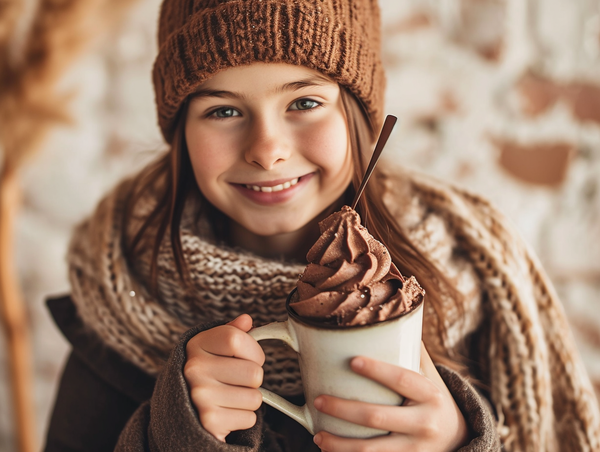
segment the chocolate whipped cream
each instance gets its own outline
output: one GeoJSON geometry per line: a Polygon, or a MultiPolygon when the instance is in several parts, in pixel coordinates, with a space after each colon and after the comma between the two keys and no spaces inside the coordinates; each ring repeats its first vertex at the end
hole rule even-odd
{"type": "Polygon", "coordinates": [[[410,312],[422,302],[425,293],[414,277],[404,278],[394,264],[385,246],[370,235],[366,228],[361,225],[359,215],[347,205],[318,224],[322,235],[307,254],[308,265],[297,283],[297,296],[290,302],[290,306],[299,316],[328,324],[342,326],[366,325],[401,316],[410,312]]]}

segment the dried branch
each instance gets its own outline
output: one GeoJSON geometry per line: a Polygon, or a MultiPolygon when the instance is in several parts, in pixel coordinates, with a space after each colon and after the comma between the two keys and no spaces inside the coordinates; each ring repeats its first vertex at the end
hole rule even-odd
{"type": "Polygon", "coordinates": [[[18,170],[26,159],[34,154],[53,125],[69,120],[68,107],[70,93],[58,92],[57,84],[71,63],[112,25],[119,20],[134,0],[41,0],[21,56],[11,59],[11,52],[23,5],[23,0],[0,0],[0,148],[3,160],[0,164],[0,315],[7,338],[7,346],[17,434],[17,441],[21,452],[35,452],[35,412],[33,408],[30,338],[26,312],[14,264],[14,222],[20,208],[18,170]]]}
{"type": "Polygon", "coordinates": [[[2,58],[2,62],[4,62],[5,49],[8,47],[8,43],[11,39],[17,26],[19,17],[23,9],[23,4],[22,0],[0,0],[0,58],[2,58]]]}
{"type": "Polygon", "coordinates": [[[6,37],[0,44],[2,70],[0,74],[0,143],[4,150],[5,165],[16,168],[37,149],[52,126],[69,120],[68,107],[70,98],[74,93],[57,91],[57,84],[73,61],[83,52],[93,46],[110,27],[119,21],[135,0],[41,0],[25,45],[22,56],[16,64],[8,58],[10,37],[15,27],[15,15],[19,12],[21,0],[4,0],[0,5],[0,13],[5,10],[10,13],[1,19],[0,38],[6,37]]]}

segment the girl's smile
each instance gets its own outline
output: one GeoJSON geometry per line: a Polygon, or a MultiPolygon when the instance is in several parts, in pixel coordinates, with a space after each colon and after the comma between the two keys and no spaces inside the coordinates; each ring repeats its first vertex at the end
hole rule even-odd
{"type": "Polygon", "coordinates": [[[353,167],[345,112],[338,84],[307,67],[282,64],[255,63],[250,65],[230,68],[220,72],[206,82],[191,96],[185,126],[186,141],[196,180],[205,198],[232,220],[233,225],[244,230],[244,234],[234,232],[231,240],[233,244],[251,248],[261,236],[262,254],[288,254],[300,246],[299,242],[309,241],[307,231],[316,228],[317,221],[325,210],[338,202],[350,183],[353,167]],[[269,237],[277,237],[276,241],[263,241],[269,237]]]}
{"type": "Polygon", "coordinates": [[[239,184],[233,184],[242,194],[258,204],[267,205],[273,205],[286,202],[292,198],[297,192],[303,188],[314,175],[314,173],[310,173],[303,176],[264,182],[255,182],[239,184]]]}

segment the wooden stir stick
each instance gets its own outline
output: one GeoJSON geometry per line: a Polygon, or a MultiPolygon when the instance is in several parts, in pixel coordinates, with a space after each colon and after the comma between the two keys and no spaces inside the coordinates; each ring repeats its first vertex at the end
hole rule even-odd
{"type": "Polygon", "coordinates": [[[364,176],[358,190],[357,191],[351,207],[355,209],[358,202],[368,182],[379,159],[391,133],[397,121],[397,117],[389,114],[386,118],[378,139],[370,161],[364,176]]]}

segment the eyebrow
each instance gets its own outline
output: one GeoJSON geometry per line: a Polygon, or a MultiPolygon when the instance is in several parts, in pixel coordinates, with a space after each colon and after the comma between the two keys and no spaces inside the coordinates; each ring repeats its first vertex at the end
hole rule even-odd
{"type": "MultiPolygon", "coordinates": [[[[334,83],[327,78],[319,76],[314,76],[302,80],[286,83],[273,90],[276,93],[280,93],[299,90],[306,87],[317,86],[323,86],[327,84],[334,83]]],[[[242,93],[233,91],[208,89],[200,89],[190,95],[190,100],[198,98],[210,97],[246,99],[246,96],[242,93]]]]}

